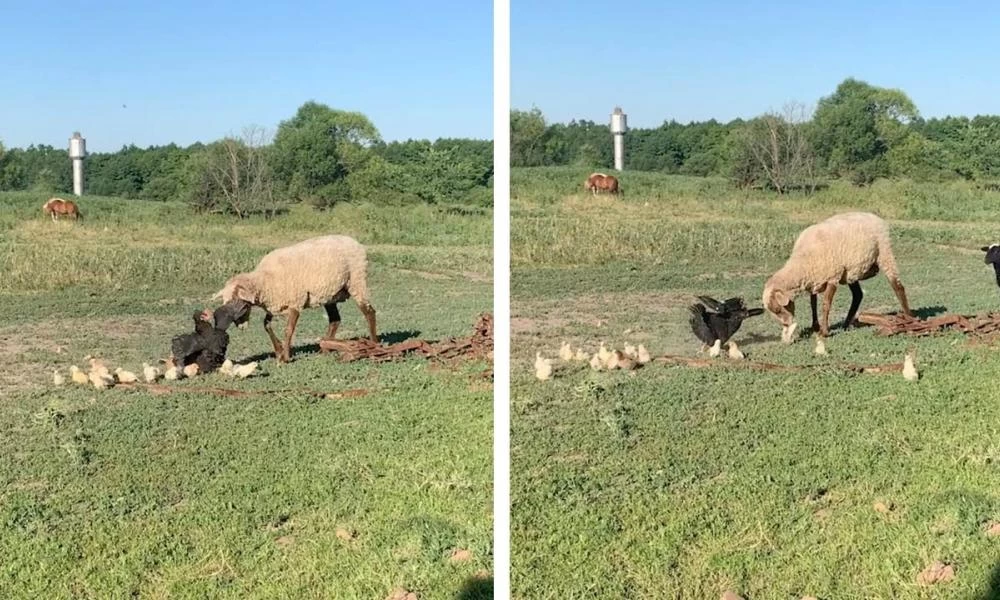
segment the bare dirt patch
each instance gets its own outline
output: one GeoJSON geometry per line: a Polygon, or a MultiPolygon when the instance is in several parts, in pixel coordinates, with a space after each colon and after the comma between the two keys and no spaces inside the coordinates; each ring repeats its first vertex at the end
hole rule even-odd
{"type": "Polygon", "coordinates": [[[492,283],[492,278],[488,275],[481,273],[470,271],[461,271],[460,275],[465,278],[472,281],[484,283],[492,283]]]}
{"type": "Polygon", "coordinates": [[[877,512],[884,515],[891,513],[894,509],[894,505],[890,502],[877,501],[873,505],[873,509],[877,512]]]}
{"type": "Polygon", "coordinates": [[[471,551],[467,549],[454,549],[449,558],[450,563],[460,563],[467,562],[472,560],[473,556],[471,551]]]}
{"type": "Polygon", "coordinates": [[[417,600],[418,598],[416,594],[407,590],[404,588],[395,588],[385,600],[417,600]]]}
{"type": "Polygon", "coordinates": [[[682,309],[695,300],[695,295],[669,292],[624,293],[619,292],[575,295],[570,299],[552,299],[515,302],[511,323],[512,334],[545,334],[569,325],[580,325],[592,327],[603,327],[616,316],[628,317],[629,322],[636,322],[640,313],[660,314],[682,309]]]}
{"type": "Polygon", "coordinates": [[[395,270],[400,273],[405,273],[415,275],[422,278],[430,280],[447,280],[451,278],[448,274],[436,273],[424,271],[399,268],[395,270]]]}
{"type": "Polygon", "coordinates": [[[84,355],[101,355],[100,347],[119,346],[128,341],[159,335],[168,335],[176,319],[148,316],[72,319],[53,319],[42,322],[26,323],[0,329],[0,363],[6,366],[0,372],[0,389],[7,391],[24,391],[52,385],[52,371],[57,368],[67,377],[66,371],[71,364],[85,366],[84,355]]]}
{"type": "Polygon", "coordinates": [[[949,582],[955,578],[955,570],[953,566],[939,561],[934,561],[918,574],[916,578],[917,583],[923,586],[949,582]]]}
{"type": "Polygon", "coordinates": [[[1000,522],[995,521],[991,521],[985,524],[984,531],[986,536],[992,538],[996,537],[1000,537],[1000,522]]]}

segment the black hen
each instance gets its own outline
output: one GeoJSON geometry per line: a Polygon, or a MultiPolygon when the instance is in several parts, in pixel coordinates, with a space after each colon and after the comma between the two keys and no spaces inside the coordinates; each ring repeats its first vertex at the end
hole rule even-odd
{"type": "Polygon", "coordinates": [[[763,308],[747,309],[742,298],[737,297],[728,299],[722,302],[706,296],[698,296],[699,302],[689,306],[690,317],[689,322],[696,337],[707,345],[712,346],[717,341],[725,345],[740,328],[744,319],[762,314],[763,308]]]}
{"type": "Polygon", "coordinates": [[[172,354],[179,368],[195,362],[199,366],[199,373],[207,373],[216,370],[224,362],[229,340],[226,330],[234,322],[246,316],[249,311],[249,305],[242,301],[236,300],[219,308],[213,313],[207,310],[193,315],[195,332],[174,337],[171,344],[172,354]],[[210,324],[209,317],[215,322],[210,324]]]}

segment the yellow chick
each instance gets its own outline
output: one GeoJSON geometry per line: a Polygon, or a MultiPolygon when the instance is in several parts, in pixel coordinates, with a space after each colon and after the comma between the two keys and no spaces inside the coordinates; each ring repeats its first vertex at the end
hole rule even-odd
{"type": "Polygon", "coordinates": [[[637,352],[636,347],[628,343],[625,343],[623,349],[623,353],[625,357],[633,358],[633,359],[637,358],[637,352]]]}
{"type": "Polygon", "coordinates": [[[587,361],[587,354],[581,349],[583,348],[578,348],[573,358],[577,361],[587,361]]]}
{"type": "Polygon", "coordinates": [[[728,344],[728,354],[730,358],[740,360],[744,359],[745,355],[740,351],[735,342],[731,341],[728,344]]]}
{"type": "Polygon", "coordinates": [[[232,372],[235,377],[244,378],[248,377],[256,371],[258,364],[259,363],[255,361],[250,363],[243,365],[234,366],[232,372]]]}
{"type": "Polygon", "coordinates": [[[538,379],[543,381],[551,378],[553,370],[552,367],[552,360],[542,358],[540,352],[536,352],[536,358],[534,366],[535,368],[535,374],[538,379]]]}
{"type": "Polygon", "coordinates": [[[589,363],[591,368],[594,370],[599,371],[603,369],[603,364],[598,353],[595,353],[592,357],[589,363]]]}
{"type": "Polygon", "coordinates": [[[192,378],[198,374],[199,370],[197,363],[192,363],[187,365],[183,368],[183,372],[186,377],[192,378]]]}
{"type": "Polygon", "coordinates": [[[611,351],[609,357],[605,364],[608,370],[613,370],[618,368],[620,361],[623,356],[621,352],[617,350],[611,351]]]}
{"type": "Polygon", "coordinates": [[[617,360],[617,368],[624,370],[631,371],[637,368],[638,364],[636,359],[616,350],[617,360]]]}
{"type": "Polygon", "coordinates": [[[716,339],[713,345],[709,349],[708,353],[710,357],[718,357],[721,353],[721,340],[716,339]]]}
{"type": "Polygon", "coordinates": [[[907,353],[904,358],[903,377],[908,381],[917,381],[919,378],[919,374],[914,364],[913,358],[910,353],[907,353]]]}
{"type": "Polygon", "coordinates": [[[175,364],[167,368],[164,372],[164,378],[171,381],[180,379],[183,375],[175,364]]]}
{"type": "Polygon", "coordinates": [[[80,369],[76,365],[72,365],[69,370],[72,381],[77,384],[85,385],[89,383],[89,379],[87,375],[80,369]]]}
{"type": "Polygon", "coordinates": [[[222,374],[229,376],[233,376],[233,363],[230,359],[226,359],[220,367],[219,370],[222,374]]]}
{"type": "Polygon", "coordinates": [[[569,343],[563,342],[560,348],[559,353],[559,358],[564,361],[568,361],[572,360],[574,356],[569,343]]]}
{"type": "Polygon", "coordinates": [[[145,381],[149,383],[153,383],[158,379],[160,375],[160,371],[158,368],[150,366],[148,363],[143,363],[143,376],[145,381]]]}
{"type": "Polygon", "coordinates": [[[57,369],[53,371],[53,382],[55,386],[62,386],[65,382],[65,378],[61,375],[57,369]]]}
{"type": "Polygon", "coordinates": [[[134,383],[138,380],[137,376],[133,373],[125,370],[119,367],[114,370],[115,377],[119,383],[134,383]]]}
{"type": "Polygon", "coordinates": [[[637,359],[640,364],[645,364],[651,361],[651,357],[648,351],[644,346],[645,345],[640,344],[637,349],[637,359]]]}
{"type": "Polygon", "coordinates": [[[826,347],[822,336],[816,336],[816,345],[813,352],[817,355],[827,355],[826,347]]]}
{"type": "Polygon", "coordinates": [[[601,363],[606,365],[612,353],[605,347],[605,343],[601,341],[599,349],[597,354],[600,358],[601,363]]]}
{"type": "Polygon", "coordinates": [[[101,360],[93,358],[89,359],[90,368],[91,372],[96,372],[99,376],[104,377],[110,377],[111,373],[105,364],[101,360]]]}
{"type": "Polygon", "coordinates": [[[113,384],[113,378],[109,377],[105,377],[97,371],[91,371],[88,375],[89,382],[97,389],[105,389],[113,384]]]}

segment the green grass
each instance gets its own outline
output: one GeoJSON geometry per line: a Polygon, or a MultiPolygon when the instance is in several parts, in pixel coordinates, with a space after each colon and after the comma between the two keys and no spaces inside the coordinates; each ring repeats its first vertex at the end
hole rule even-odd
{"type": "MultiPolygon", "coordinates": [[[[247,330],[231,330],[230,357],[242,362],[261,354],[261,375],[237,382],[215,374],[170,384],[178,393],[162,395],[122,387],[99,392],[90,388],[52,386],[52,369],[81,365],[89,353],[131,370],[169,354],[170,337],[191,329],[190,313],[205,306],[230,274],[249,268],[270,248],[332,231],[354,235],[370,248],[372,290],[381,332],[389,341],[415,335],[429,339],[468,335],[478,314],[491,308],[490,214],[460,215],[426,206],[385,209],[344,205],[322,214],[303,207],[270,221],[191,215],[183,205],[84,197],[84,223],[53,223],[41,217],[42,195],[0,193],[0,392],[4,409],[0,414],[0,589],[4,598],[385,598],[396,586],[417,592],[421,598],[490,598],[492,565],[492,385],[479,376],[487,365],[478,362],[437,369],[419,358],[384,364],[348,363],[316,353],[310,346],[325,330],[325,313],[307,310],[297,328],[297,352],[288,366],[275,364],[256,310],[247,330]],[[369,393],[359,397],[321,400],[303,391],[334,392],[359,388],[369,393]],[[259,394],[235,398],[197,392],[196,387],[230,388],[259,394]],[[448,559],[456,548],[471,550],[472,560],[454,563],[448,559]],[[338,528],[355,533],[353,540],[340,539],[338,528]]],[[[343,306],[340,338],[365,334],[364,318],[350,301],[343,306]]]]}
{"type": "MultiPolygon", "coordinates": [[[[827,357],[815,356],[808,336],[787,347],[778,341],[780,325],[768,315],[748,320],[736,337],[749,360],[817,367],[799,372],[755,372],[725,358],[704,369],[654,363],[634,373],[596,373],[580,363],[560,364],[554,381],[538,382],[531,369],[536,349],[553,358],[562,340],[593,353],[601,340],[620,349],[625,341],[645,344],[653,354],[696,355],[699,345],[687,326],[686,306],[696,295],[741,296],[759,307],[762,282],[784,262],[797,232],[807,224],[852,207],[873,210],[890,219],[901,276],[915,309],[973,314],[997,309],[1000,293],[978,247],[995,240],[1000,195],[956,187],[881,182],[872,190],[835,186],[813,197],[734,192],[716,180],[624,173],[625,199],[592,198],[582,191],[583,171],[568,169],[514,170],[512,193],[512,586],[516,598],[716,598],[728,588],[750,598],[1000,598],[1000,540],[985,537],[983,523],[1000,519],[1000,354],[997,342],[973,343],[958,333],[924,338],[876,337],[871,328],[840,332],[851,296],[844,288],[835,299],[827,357]],[[850,375],[837,365],[899,363],[908,347],[915,350],[921,381],[908,383],[898,373],[850,375]],[[956,580],[930,588],[918,587],[915,577],[931,560],[954,563],[956,580]],[[885,516],[872,508],[878,501],[895,507],[885,516]]],[[[864,284],[863,311],[898,310],[888,283],[880,276],[864,284]]],[[[800,330],[808,326],[808,299],[798,299],[800,330]]]]}

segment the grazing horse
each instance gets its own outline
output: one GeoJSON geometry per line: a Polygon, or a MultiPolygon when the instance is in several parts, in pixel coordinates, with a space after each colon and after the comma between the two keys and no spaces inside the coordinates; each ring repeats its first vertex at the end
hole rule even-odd
{"type": "Polygon", "coordinates": [[[586,188],[596,196],[600,192],[607,192],[616,195],[620,193],[619,181],[616,177],[600,173],[593,173],[586,179],[586,188]]]}
{"type": "Polygon", "coordinates": [[[56,221],[62,216],[68,216],[74,219],[82,219],[83,216],[78,207],[74,202],[58,198],[51,198],[43,205],[42,209],[44,214],[51,216],[52,220],[56,221]]]}

